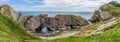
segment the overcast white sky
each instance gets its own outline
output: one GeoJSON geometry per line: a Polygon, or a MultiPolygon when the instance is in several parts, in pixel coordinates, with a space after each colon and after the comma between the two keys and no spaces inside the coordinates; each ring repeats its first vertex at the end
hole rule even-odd
{"type": "MultiPolygon", "coordinates": [[[[97,9],[102,5],[111,1],[114,1],[112,0],[0,0],[0,5],[5,4],[7,4],[14,8],[15,10],[20,11],[76,11],[74,12],[79,11],[84,11],[87,12],[85,11],[89,12],[93,11],[97,9]]],[[[119,2],[120,2],[120,0],[115,0],[119,2]]]]}

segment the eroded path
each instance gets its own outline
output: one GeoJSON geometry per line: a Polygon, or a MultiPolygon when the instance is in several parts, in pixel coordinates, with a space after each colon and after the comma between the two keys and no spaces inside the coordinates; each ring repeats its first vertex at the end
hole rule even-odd
{"type": "Polygon", "coordinates": [[[39,36],[41,39],[45,39],[50,40],[54,39],[67,37],[75,35],[76,34],[80,32],[78,31],[67,31],[65,32],[64,32],[59,35],[51,37],[47,37],[39,36]]]}
{"type": "Polygon", "coordinates": [[[111,19],[112,21],[105,23],[97,27],[97,29],[92,31],[93,32],[86,33],[85,36],[89,36],[95,34],[99,34],[103,32],[104,31],[106,30],[104,29],[110,29],[107,27],[110,27],[116,24],[117,20],[111,19]]]}

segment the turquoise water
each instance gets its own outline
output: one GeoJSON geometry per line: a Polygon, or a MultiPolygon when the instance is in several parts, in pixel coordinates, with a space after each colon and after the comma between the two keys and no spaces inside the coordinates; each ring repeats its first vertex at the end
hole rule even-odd
{"type": "Polygon", "coordinates": [[[21,11],[19,12],[26,16],[31,15],[35,15],[44,14],[48,14],[49,17],[52,17],[58,14],[73,14],[74,15],[83,17],[87,19],[91,19],[89,18],[91,17],[93,13],[91,12],[46,12],[34,11],[21,11]]]}

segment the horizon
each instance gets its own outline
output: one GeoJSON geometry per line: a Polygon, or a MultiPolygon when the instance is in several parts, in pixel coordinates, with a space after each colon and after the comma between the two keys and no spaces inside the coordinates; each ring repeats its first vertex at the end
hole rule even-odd
{"type": "Polygon", "coordinates": [[[120,1],[120,0],[83,0],[85,1],[79,0],[56,0],[58,1],[54,0],[0,0],[0,5],[4,5],[5,4],[9,5],[15,9],[17,11],[52,11],[57,12],[55,11],[60,12],[60,11],[65,12],[94,12],[92,11],[96,10],[102,5],[111,1],[120,1]]]}
{"type": "Polygon", "coordinates": [[[47,14],[49,18],[50,17],[53,17],[59,14],[64,15],[71,15],[80,16],[86,19],[90,19],[93,13],[94,12],[60,12],[56,11],[58,12],[52,11],[53,12],[47,11],[19,11],[22,15],[27,16],[32,16],[30,15],[35,16],[42,14],[47,14]]]}
{"type": "MultiPolygon", "coordinates": [[[[91,12],[91,11],[16,11],[19,12],[91,12]]],[[[93,12],[95,11],[92,11],[92,13],[93,12]]]]}

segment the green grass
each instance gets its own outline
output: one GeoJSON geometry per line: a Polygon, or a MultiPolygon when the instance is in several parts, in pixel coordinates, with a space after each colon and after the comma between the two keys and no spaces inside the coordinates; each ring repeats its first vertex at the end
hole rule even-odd
{"type": "MultiPolygon", "coordinates": [[[[110,19],[105,19],[107,20],[103,20],[98,22],[91,25],[88,25],[83,31],[82,29],[83,34],[85,32],[96,30],[98,26],[99,26],[108,22],[113,21],[110,19]]],[[[115,20],[116,20],[116,19],[115,18],[115,20]]]]}
{"type": "Polygon", "coordinates": [[[8,17],[4,16],[1,14],[0,15],[0,41],[3,41],[1,42],[6,41],[10,41],[8,40],[13,41],[17,41],[15,42],[20,41],[24,42],[22,41],[26,40],[37,40],[38,38],[34,36],[27,33],[20,24],[8,17]]]}
{"type": "Polygon", "coordinates": [[[57,15],[60,16],[67,21],[68,18],[70,21],[68,21],[72,23],[73,22],[78,22],[78,23],[85,20],[83,19],[85,18],[80,17],[82,18],[80,18],[77,16],[70,14],[66,14],[68,15],[57,15]]]}
{"type": "Polygon", "coordinates": [[[75,36],[77,37],[73,36],[65,38],[58,39],[54,40],[51,41],[54,42],[119,42],[120,40],[120,21],[119,23],[111,27],[108,27],[113,29],[110,29],[101,34],[88,36],[89,37],[79,37],[75,36]]]}
{"type": "Polygon", "coordinates": [[[110,9],[109,10],[112,14],[114,16],[120,16],[120,7],[117,7],[111,4],[109,4],[110,9]]]}

